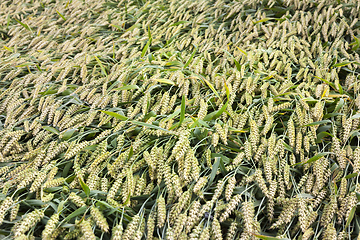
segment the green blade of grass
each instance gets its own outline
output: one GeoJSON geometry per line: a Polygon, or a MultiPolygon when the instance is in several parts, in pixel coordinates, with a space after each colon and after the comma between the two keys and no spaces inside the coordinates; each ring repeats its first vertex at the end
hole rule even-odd
{"type": "Polygon", "coordinates": [[[137,85],[128,85],[118,88],[112,89],[112,91],[128,90],[136,89],[140,89],[139,88],[137,85]]]}
{"type": "Polygon", "coordinates": [[[253,235],[260,239],[267,240],[289,240],[291,239],[285,238],[281,238],[268,236],[256,234],[253,235]]]}
{"type": "Polygon", "coordinates": [[[313,122],[302,126],[300,127],[304,127],[311,126],[320,125],[326,123],[331,123],[331,121],[329,120],[323,120],[321,121],[313,122]]]}
{"type": "Polygon", "coordinates": [[[208,86],[214,93],[218,98],[221,98],[219,94],[211,83],[206,79],[202,76],[198,74],[193,73],[193,76],[199,79],[208,85],[208,86]]]}
{"type": "Polygon", "coordinates": [[[186,109],[185,102],[185,97],[183,94],[181,104],[181,108],[180,117],[179,126],[181,125],[185,118],[185,107],[186,109]]]}
{"type": "Polygon", "coordinates": [[[350,213],[345,226],[345,229],[349,226],[354,217],[357,206],[354,206],[350,211],[350,213]]]}
{"type": "Polygon", "coordinates": [[[43,126],[42,128],[57,135],[59,135],[59,131],[56,129],[52,127],[48,126],[43,126]]]}
{"type": "Polygon", "coordinates": [[[26,24],[17,19],[14,20],[16,21],[26,29],[32,32],[33,32],[31,28],[26,24]]]}
{"type": "Polygon", "coordinates": [[[150,38],[147,43],[144,47],[141,54],[141,58],[143,58],[145,55],[152,41],[152,38],[150,38]]]}
{"type": "Polygon", "coordinates": [[[266,18],[259,20],[255,22],[252,23],[255,25],[259,23],[265,22],[271,20],[278,20],[280,19],[272,18],[266,18]]]}
{"type": "Polygon", "coordinates": [[[360,41],[357,37],[353,36],[354,40],[354,42],[349,45],[352,46],[353,45],[352,51],[356,51],[360,46],[360,41]]]}
{"type": "Polygon", "coordinates": [[[100,66],[102,72],[107,78],[108,76],[104,67],[102,63],[98,57],[96,56],[94,56],[96,60],[100,66]]]}
{"type": "Polygon", "coordinates": [[[170,131],[166,129],[162,128],[158,126],[147,123],[136,121],[131,121],[133,124],[149,128],[151,128],[164,131],[170,133],[170,131]]]}
{"type": "Polygon", "coordinates": [[[60,12],[56,10],[57,14],[65,21],[66,21],[66,19],[60,12]]]}
{"type": "Polygon", "coordinates": [[[184,69],[186,69],[189,65],[194,57],[197,51],[197,47],[195,47],[195,48],[187,62],[185,64],[183,68],[184,69]]]}
{"type": "Polygon", "coordinates": [[[62,222],[65,222],[84,213],[85,213],[85,212],[87,208],[87,206],[82,206],[84,207],[81,207],[76,210],[67,216],[62,222]]]}
{"type": "Polygon", "coordinates": [[[87,197],[91,196],[90,195],[90,189],[84,182],[80,176],[79,179],[78,177],[81,186],[87,197]]]}
{"type": "Polygon", "coordinates": [[[110,116],[114,117],[123,121],[129,120],[128,119],[127,117],[117,113],[109,111],[101,111],[104,113],[110,116]]]}
{"type": "Polygon", "coordinates": [[[210,185],[212,184],[214,179],[215,179],[216,174],[220,165],[220,159],[222,158],[218,157],[215,157],[215,161],[216,160],[214,164],[213,165],[211,174],[209,179],[208,186],[212,186],[210,185]]]}
{"type": "Polygon", "coordinates": [[[162,83],[173,85],[174,85],[176,84],[172,81],[168,79],[152,79],[155,81],[162,83]]]}
{"type": "Polygon", "coordinates": [[[360,113],[356,114],[351,117],[351,119],[355,119],[360,118],[360,113]]]}
{"type": "Polygon", "coordinates": [[[311,163],[321,158],[322,157],[326,156],[327,155],[332,154],[332,152],[324,152],[320,153],[312,157],[307,161],[303,164],[311,163]]]}

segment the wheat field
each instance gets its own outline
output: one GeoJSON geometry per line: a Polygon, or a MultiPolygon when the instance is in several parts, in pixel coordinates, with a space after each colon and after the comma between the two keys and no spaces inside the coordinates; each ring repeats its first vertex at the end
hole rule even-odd
{"type": "Polygon", "coordinates": [[[331,240],[356,239],[360,231],[360,94],[360,0],[237,0],[2,0],[0,4],[0,239],[96,239],[111,240],[154,239],[225,240],[326,239],[331,240]]]}

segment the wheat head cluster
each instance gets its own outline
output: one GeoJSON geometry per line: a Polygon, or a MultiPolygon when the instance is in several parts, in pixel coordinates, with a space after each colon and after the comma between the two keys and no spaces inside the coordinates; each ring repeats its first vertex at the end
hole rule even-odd
{"type": "Polygon", "coordinates": [[[332,240],[355,239],[360,233],[360,93],[360,0],[354,0],[191,0],[1,0],[0,8],[0,239],[93,239],[116,240],[155,239],[180,240],[325,239],[332,240]]]}

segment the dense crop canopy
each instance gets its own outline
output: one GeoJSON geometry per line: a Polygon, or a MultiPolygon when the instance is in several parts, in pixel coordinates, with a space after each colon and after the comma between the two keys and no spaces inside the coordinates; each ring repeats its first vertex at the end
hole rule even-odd
{"type": "Polygon", "coordinates": [[[0,235],[12,239],[211,239],[354,239],[360,232],[359,185],[360,159],[360,56],[360,1],[352,0],[269,0],[219,1],[205,0],[1,0],[0,8],[0,235]]]}

